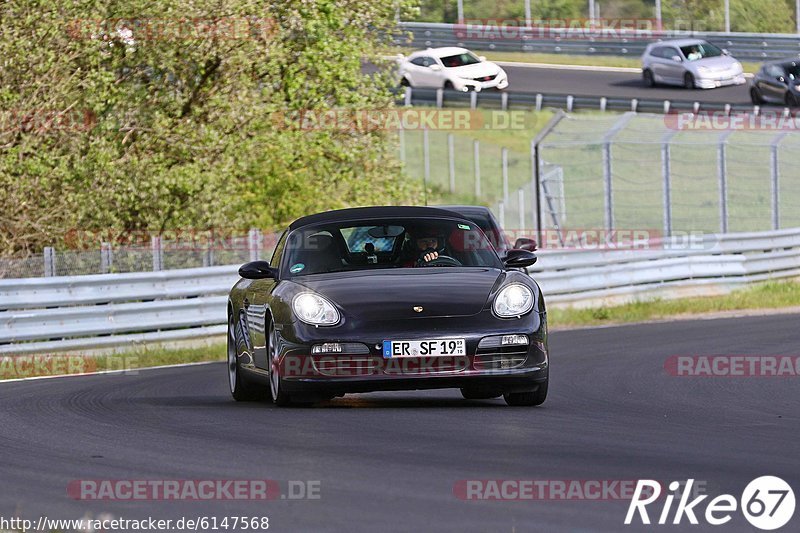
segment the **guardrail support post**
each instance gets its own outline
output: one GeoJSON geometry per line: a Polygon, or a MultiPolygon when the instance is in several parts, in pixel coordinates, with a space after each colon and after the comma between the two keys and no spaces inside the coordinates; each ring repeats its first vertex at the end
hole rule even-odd
{"type": "Polygon", "coordinates": [[[537,93],[536,96],[536,111],[540,111],[542,110],[543,96],[541,93],[537,93]]]}
{"type": "Polygon", "coordinates": [[[442,88],[438,88],[437,90],[436,88],[436,107],[438,108],[442,108],[443,106],[443,90],[442,88]]]}
{"type": "Polygon", "coordinates": [[[601,111],[605,112],[607,108],[607,98],[605,97],[601,97],[600,102],[600,111],[601,111]]]}
{"type": "Polygon", "coordinates": [[[162,241],[160,236],[155,236],[151,237],[152,268],[153,271],[159,271],[163,270],[163,254],[162,241]]]}
{"type": "Polygon", "coordinates": [[[501,107],[503,111],[506,111],[508,107],[508,94],[507,92],[503,92],[502,94],[501,92],[501,107]]]}
{"type": "Polygon", "coordinates": [[[471,92],[470,93],[470,108],[474,110],[475,109],[477,108],[477,92],[473,91],[471,92]]]}
{"type": "Polygon", "coordinates": [[[101,273],[106,274],[110,272],[112,268],[113,262],[113,253],[112,248],[110,243],[101,243],[100,253],[101,255],[101,273]]]}
{"type": "Polygon", "coordinates": [[[56,275],[55,258],[55,252],[53,247],[45,247],[43,251],[44,267],[44,273],[45,277],[52,277],[56,275]]]}
{"type": "Polygon", "coordinates": [[[406,87],[404,93],[404,105],[407,106],[411,106],[412,104],[412,88],[410,87],[406,87]]]}
{"type": "Polygon", "coordinates": [[[455,193],[455,157],[454,140],[454,136],[452,133],[448,133],[447,139],[448,143],[448,151],[449,173],[449,191],[451,194],[455,193]]]}

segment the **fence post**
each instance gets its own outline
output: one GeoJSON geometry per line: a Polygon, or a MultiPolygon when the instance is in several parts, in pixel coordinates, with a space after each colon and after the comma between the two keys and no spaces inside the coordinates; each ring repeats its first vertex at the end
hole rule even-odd
{"type": "Polygon", "coordinates": [[[155,235],[151,237],[152,268],[153,271],[159,271],[163,270],[163,253],[162,240],[160,236],[155,235]]]}
{"type": "Polygon", "coordinates": [[[729,131],[721,134],[719,139],[718,150],[718,168],[719,190],[720,216],[720,233],[728,233],[727,179],[726,148],[728,136],[733,132],[729,131]]]}
{"type": "Polygon", "coordinates": [[[671,139],[678,132],[671,132],[666,134],[662,140],[662,147],[661,151],[662,163],[663,191],[663,205],[664,215],[663,220],[664,228],[663,226],[664,237],[669,237],[672,233],[672,216],[671,193],[671,139]]]}
{"type": "Polygon", "coordinates": [[[498,212],[499,223],[501,228],[505,228],[505,205],[503,201],[499,202],[498,206],[499,214],[498,212]]]}
{"type": "Polygon", "coordinates": [[[501,161],[503,196],[503,201],[507,204],[509,200],[508,170],[508,152],[507,148],[501,148],[501,161]]]}
{"type": "Polygon", "coordinates": [[[250,257],[250,261],[256,261],[260,259],[260,230],[256,229],[250,229],[248,235],[248,248],[250,257]]]}
{"type": "Polygon", "coordinates": [[[405,135],[404,130],[401,125],[398,131],[399,141],[399,154],[401,163],[405,166],[406,160],[405,135]]]}
{"type": "Polygon", "coordinates": [[[101,273],[106,274],[110,272],[112,268],[113,262],[113,253],[112,248],[110,243],[105,243],[101,243],[100,253],[101,255],[101,273]]]}
{"type": "Polygon", "coordinates": [[[475,184],[475,195],[476,199],[480,199],[482,195],[481,190],[480,160],[480,149],[478,140],[474,140],[473,145],[474,166],[475,184]]]}
{"type": "Polygon", "coordinates": [[[613,204],[612,175],[611,144],[611,140],[606,140],[603,145],[603,165],[604,187],[605,226],[606,231],[610,233],[612,231],[614,223],[613,204]]]}
{"type": "Polygon", "coordinates": [[[780,203],[779,205],[780,195],[779,189],[780,183],[779,179],[780,175],[779,146],[782,140],[789,132],[782,132],[774,138],[771,144],[771,159],[770,163],[771,177],[771,193],[772,229],[776,230],[780,229],[780,203]]]}
{"type": "Polygon", "coordinates": [[[455,193],[455,158],[454,139],[454,135],[450,132],[447,137],[448,145],[449,174],[449,190],[451,194],[455,193]]]}
{"type": "Polygon", "coordinates": [[[521,187],[518,191],[518,198],[519,220],[519,230],[525,230],[525,208],[524,189],[521,187]]]}
{"type": "Polygon", "coordinates": [[[430,156],[429,135],[429,131],[427,127],[423,127],[423,156],[424,166],[423,181],[425,201],[425,205],[427,205],[427,186],[430,180],[430,156]]]}
{"type": "Polygon", "coordinates": [[[43,251],[44,269],[44,275],[47,277],[52,277],[56,275],[55,258],[55,252],[53,247],[45,247],[43,251]]]}

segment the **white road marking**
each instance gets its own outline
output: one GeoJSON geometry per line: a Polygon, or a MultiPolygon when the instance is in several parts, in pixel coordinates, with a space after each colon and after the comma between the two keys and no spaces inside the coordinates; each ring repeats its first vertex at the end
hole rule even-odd
{"type": "Polygon", "coordinates": [[[69,374],[51,375],[29,377],[0,380],[0,383],[16,382],[38,380],[71,377],[99,375],[103,375],[121,373],[128,373],[133,374],[141,371],[195,366],[212,364],[217,363],[224,363],[223,359],[216,361],[199,362],[148,367],[114,370],[108,370],[93,372],[69,374]]]}

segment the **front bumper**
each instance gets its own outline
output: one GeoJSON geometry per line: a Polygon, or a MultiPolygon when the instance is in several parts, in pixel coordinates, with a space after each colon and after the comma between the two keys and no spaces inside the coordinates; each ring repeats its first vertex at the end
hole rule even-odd
{"type": "Polygon", "coordinates": [[[389,390],[405,390],[466,387],[505,392],[531,391],[548,378],[549,364],[546,316],[535,311],[520,319],[514,320],[491,319],[484,311],[473,317],[423,319],[413,328],[414,321],[380,322],[374,327],[364,327],[365,331],[353,330],[336,334],[333,329],[326,332],[321,328],[309,329],[302,325],[281,332],[281,352],[277,366],[287,392],[337,394],[389,390]],[[428,356],[383,358],[383,340],[427,340],[440,338],[465,338],[467,356],[428,356]],[[520,334],[527,336],[528,345],[503,345],[498,341],[502,336],[520,334]],[[335,342],[343,348],[341,353],[312,353],[312,346],[335,342]]]}
{"type": "Polygon", "coordinates": [[[696,86],[703,89],[710,89],[725,86],[738,85],[742,85],[746,83],[746,79],[743,73],[734,75],[724,74],[719,75],[715,74],[708,74],[698,75],[695,80],[696,86]]]}
{"type": "Polygon", "coordinates": [[[453,84],[456,90],[480,92],[482,90],[486,90],[495,89],[502,90],[508,87],[509,84],[507,76],[500,74],[492,80],[486,81],[482,81],[458,78],[453,84]]]}

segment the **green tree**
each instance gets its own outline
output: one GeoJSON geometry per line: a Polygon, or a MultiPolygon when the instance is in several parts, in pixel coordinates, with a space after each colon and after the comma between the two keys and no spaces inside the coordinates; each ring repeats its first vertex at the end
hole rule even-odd
{"type": "Polygon", "coordinates": [[[47,243],[57,243],[73,230],[158,231],[179,228],[274,226],[313,210],[363,204],[419,201],[417,192],[404,183],[387,132],[337,131],[296,131],[273,118],[286,110],[391,107],[389,76],[362,74],[362,59],[376,56],[395,21],[397,4],[344,0],[318,0],[306,2],[268,2],[252,0],[181,0],[176,2],[133,0],[10,0],[0,5],[3,38],[0,42],[0,109],[3,122],[0,132],[0,253],[32,251],[47,243]],[[80,127],[63,123],[70,116],[80,127]]]}

